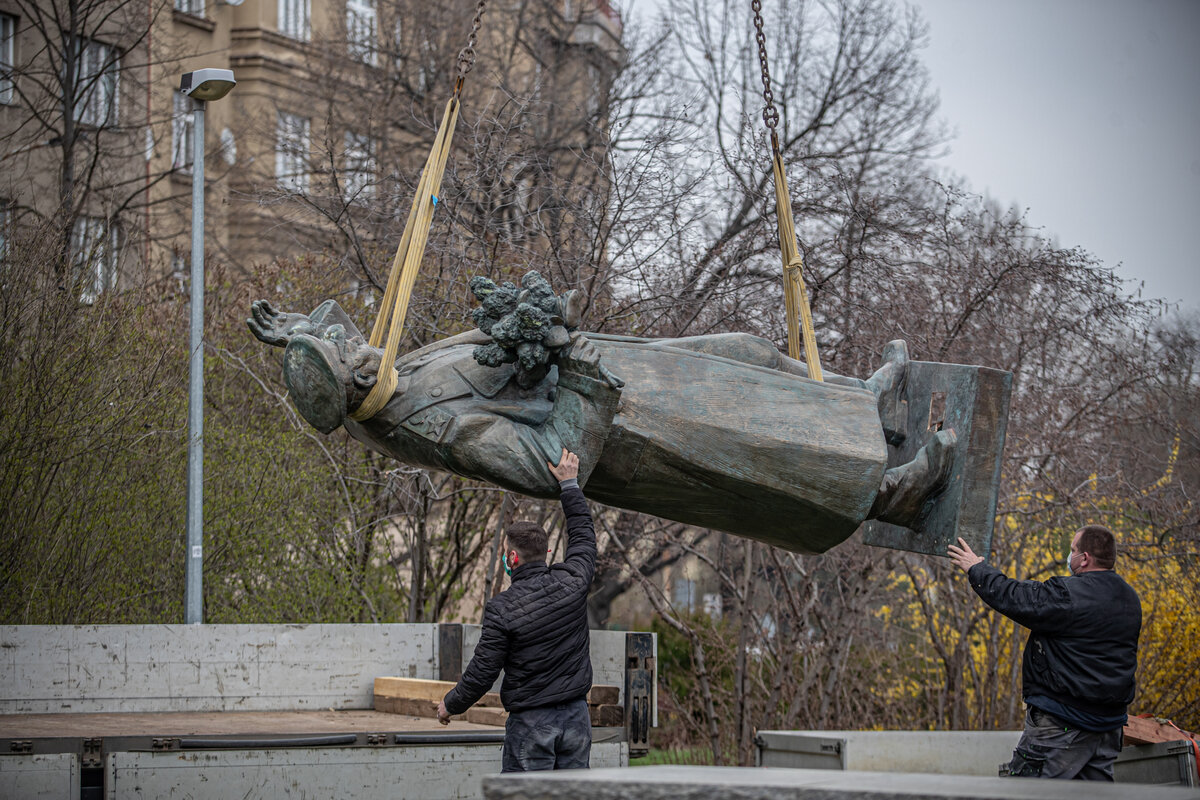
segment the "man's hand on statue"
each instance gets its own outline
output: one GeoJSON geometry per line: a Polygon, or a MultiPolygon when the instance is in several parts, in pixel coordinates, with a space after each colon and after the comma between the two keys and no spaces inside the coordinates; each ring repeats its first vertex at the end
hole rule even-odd
{"type": "Polygon", "coordinates": [[[958,540],[959,546],[949,545],[948,550],[948,554],[953,563],[964,571],[968,571],[973,565],[984,562],[984,558],[975,554],[967,543],[960,537],[958,540]]]}
{"type": "Polygon", "coordinates": [[[297,332],[310,332],[311,324],[306,315],[276,311],[267,300],[253,301],[251,308],[252,315],[247,324],[252,333],[261,341],[270,345],[283,347],[287,345],[292,335],[297,332]]]}
{"type": "Polygon", "coordinates": [[[579,459],[577,455],[564,448],[558,464],[547,462],[551,473],[559,482],[570,479],[577,479],[579,472],[579,459]]]}
{"type": "Polygon", "coordinates": [[[438,703],[437,710],[437,715],[439,722],[443,725],[448,725],[451,721],[449,713],[445,706],[444,699],[438,703]]]}

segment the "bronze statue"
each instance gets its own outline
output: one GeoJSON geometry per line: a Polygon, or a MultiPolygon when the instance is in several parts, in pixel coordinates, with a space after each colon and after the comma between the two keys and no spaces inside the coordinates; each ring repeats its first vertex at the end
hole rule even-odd
{"type": "Polygon", "coordinates": [[[955,456],[954,431],[937,431],[908,463],[890,469],[881,410],[892,406],[905,381],[909,355],[903,341],[887,345],[883,366],[867,381],[830,375],[824,383],[807,379],[804,365],[779,353],[768,340],[741,333],[669,339],[646,339],[571,331],[578,315],[578,296],[565,295],[536,325],[545,348],[523,347],[519,333],[502,343],[495,312],[489,312],[486,307],[475,315],[496,337],[476,328],[397,358],[397,388],[382,410],[365,421],[350,418],[376,381],[382,351],[369,345],[345,312],[331,299],[307,316],[276,311],[267,301],[255,301],[248,326],[260,341],[284,348],[284,377],[294,403],[307,421],[325,434],[343,425],[356,440],[405,463],[479,479],[531,496],[553,499],[559,487],[547,467],[565,448],[580,455],[580,483],[590,500],[752,538],[798,552],[819,553],[847,539],[866,518],[915,529],[924,506],[945,487],[955,456]]]}

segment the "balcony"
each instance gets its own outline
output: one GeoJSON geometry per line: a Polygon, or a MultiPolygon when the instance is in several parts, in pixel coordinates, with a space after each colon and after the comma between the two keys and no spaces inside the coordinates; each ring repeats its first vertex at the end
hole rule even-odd
{"type": "Polygon", "coordinates": [[[623,26],[620,14],[607,0],[565,0],[563,7],[565,20],[575,23],[569,37],[569,41],[574,44],[595,46],[612,60],[619,61],[623,56],[624,50],[621,44],[623,26]]]}

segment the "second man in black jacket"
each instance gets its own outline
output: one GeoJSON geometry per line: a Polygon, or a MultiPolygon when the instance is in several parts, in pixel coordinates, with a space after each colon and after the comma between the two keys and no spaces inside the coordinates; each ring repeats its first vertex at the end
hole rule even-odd
{"type": "Polygon", "coordinates": [[[504,772],[589,767],[591,729],[586,697],[592,682],[586,602],[595,569],[597,549],[592,517],[577,481],[579,457],[564,449],[558,465],[549,464],[550,471],[559,482],[568,538],[565,561],[549,567],[546,562],[548,534],[533,522],[517,522],[506,529],[505,569],[511,576],[511,586],[487,602],[482,619],[482,631],[474,655],[459,681],[437,708],[440,721],[446,725],[451,715],[463,713],[490,689],[503,668],[501,701],[508,713],[502,767],[504,772]]]}
{"type": "Polygon", "coordinates": [[[1031,630],[1023,657],[1023,694],[1027,709],[1025,728],[1006,774],[1016,776],[1113,781],[1113,765],[1120,750],[1127,707],[1134,697],[1141,608],[1137,593],[1113,570],[1116,554],[1114,537],[1108,529],[1092,524],[1077,531],[1072,540],[1068,562],[1071,577],[1053,577],[1044,582],[1012,580],[977,556],[961,538],[948,549],[953,562],[967,572],[971,586],[987,605],[1031,630]]]}

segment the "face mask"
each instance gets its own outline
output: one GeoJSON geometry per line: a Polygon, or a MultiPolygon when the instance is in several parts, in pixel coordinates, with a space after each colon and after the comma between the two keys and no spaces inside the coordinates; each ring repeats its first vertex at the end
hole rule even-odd
{"type": "Polygon", "coordinates": [[[1071,575],[1078,575],[1077,568],[1075,558],[1076,554],[1073,553],[1069,555],[1068,562],[1068,568],[1071,575]]]}
{"type": "Polygon", "coordinates": [[[512,573],[512,568],[509,563],[508,554],[509,553],[505,552],[502,558],[504,570],[506,574],[511,577],[512,573]]]}

